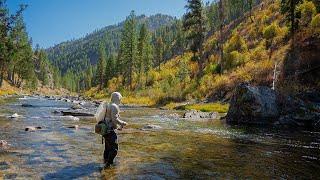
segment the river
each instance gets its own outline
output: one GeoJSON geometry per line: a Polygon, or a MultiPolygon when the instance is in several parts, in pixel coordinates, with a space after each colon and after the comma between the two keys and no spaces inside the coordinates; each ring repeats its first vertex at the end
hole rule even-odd
{"type": "Polygon", "coordinates": [[[218,120],[187,120],[171,117],[170,114],[182,114],[178,111],[171,111],[148,108],[122,108],[121,118],[129,123],[128,127],[119,132],[119,152],[114,166],[107,170],[101,172],[103,147],[101,143],[101,137],[93,133],[94,121],[86,119],[76,121],[64,118],[51,112],[58,110],[66,110],[72,105],[66,102],[50,100],[38,97],[34,98],[29,97],[25,98],[9,98],[0,103],[0,140],[6,140],[11,145],[7,148],[0,148],[0,178],[9,179],[98,179],[102,178],[109,179],[212,179],[216,178],[239,179],[268,179],[272,178],[297,179],[315,179],[320,178],[320,133],[308,131],[281,131],[269,128],[259,128],[231,127],[218,120]],[[163,128],[156,130],[142,130],[141,128],[148,124],[157,125],[163,128]],[[23,129],[27,126],[41,126],[43,129],[33,132],[27,132],[23,129]],[[5,117],[16,112],[24,117],[13,119],[5,117]],[[68,129],[69,125],[79,125],[79,129],[68,129]],[[23,103],[31,104],[35,107],[21,107],[23,103]]]}

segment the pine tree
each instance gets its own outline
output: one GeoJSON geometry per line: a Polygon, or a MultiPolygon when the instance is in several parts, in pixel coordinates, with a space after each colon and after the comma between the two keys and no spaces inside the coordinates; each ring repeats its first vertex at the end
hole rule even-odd
{"type": "Polygon", "coordinates": [[[296,9],[298,5],[303,1],[301,0],[281,0],[281,13],[285,15],[286,15],[286,20],[289,24],[290,30],[290,36],[293,37],[294,37],[295,32],[298,28],[298,18],[297,11],[296,9]]]}
{"type": "Polygon", "coordinates": [[[104,87],[105,81],[105,75],[106,59],[106,54],[104,49],[101,44],[99,50],[99,60],[97,66],[97,75],[99,88],[100,90],[104,87]]]}
{"type": "Polygon", "coordinates": [[[9,80],[11,79],[13,84],[19,87],[21,86],[23,81],[26,80],[26,81],[30,80],[35,81],[33,80],[34,70],[34,63],[32,58],[33,54],[33,53],[30,40],[29,40],[24,21],[22,16],[18,16],[15,21],[15,25],[13,27],[11,32],[10,33],[10,39],[13,43],[9,46],[9,53],[10,51],[9,57],[11,61],[8,64],[10,68],[7,70],[11,77],[9,80]],[[18,77],[15,81],[15,75],[19,76],[18,77]]]}
{"type": "Polygon", "coordinates": [[[219,47],[220,55],[219,70],[220,74],[223,73],[224,68],[223,64],[224,64],[223,60],[224,56],[223,51],[224,35],[223,30],[225,17],[224,14],[224,5],[222,0],[220,0],[219,3],[219,30],[220,34],[218,46],[219,47]]]}
{"type": "Polygon", "coordinates": [[[145,52],[145,48],[147,43],[146,44],[147,33],[147,29],[145,24],[142,24],[141,28],[140,29],[138,41],[138,46],[137,51],[138,49],[137,64],[137,68],[139,73],[139,77],[140,76],[144,68],[143,68],[144,66],[144,62],[143,62],[144,57],[143,57],[145,52]]]}
{"type": "Polygon", "coordinates": [[[189,40],[190,48],[193,53],[193,59],[194,59],[198,62],[199,68],[198,76],[199,78],[202,74],[203,68],[203,44],[205,36],[204,37],[205,29],[205,25],[203,11],[203,5],[201,0],[187,0],[188,4],[186,5],[187,11],[187,12],[184,16],[184,28],[187,34],[187,40],[189,40]]]}
{"type": "Polygon", "coordinates": [[[38,79],[43,82],[41,83],[45,86],[48,85],[48,64],[49,64],[46,53],[44,50],[40,50],[38,57],[39,71],[40,71],[39,73],[39,77],[38,79]]]}
{"type": "Polygon", "coordinates": [[[12,38],[8,37],[12,31],[13,27],[16,22],[16,20],[20,17],[27,6],[25,5],[21,5],[19,10],[13,15],[10,15],[8,9],[6,5],[6,0],[0,0],[0,88],[2,85],[5,73],[6,72],[9,65],[11,59],[10,57],[14,48],[13,49],[14,43],[12,40],[12,38]]]}
{"type": "Polygon", "coordinates": [[[108,81],[112,79],[115,75],[115,62],[114,57],[115,56],[111,55],[107,58],[106,66],[105,75],[106,85],[108,85],[108,81]]]}
{"type": "Polygon", "coordinates": [[[125,70],[121,69],[122,72],[123,70],[124,82],[126,79],[127,76],[128,78],[127,84],[131,90],[132,88],[133,90],[132,83],[133,78],[132,78],[136,63],[137,59],[137,36],[136,17],[134,11],[132,11],[126,20],[124,26],[121,39],[120,54],[119,61],[120,59],[121,66],[122,68],[126,67],[126,69],[125,70]]]}
{"type": "Polygon", "coordinates": [[[59,69],[57,67],[53,67],[53,76],[54,88],[59,88],[61,85],[61,75],[59,69]]]}
{"type": "Polygon", "coordinates": [[[159,72],[161,69],[161,64],[163,60],[163,48],[164,44],[161,37],[160,37],[158,38],[157,38],[154,49],[155,51],[155,64],[157,65],[159,72]]]}
{"type": "Polygon", "coordinates": [[[152,56],[152,48],[151,43],[150,34],[145,24],[143,24],[140,29],[140,31],[138,41],[138,50],[137,65],[139,76],[139,83],[141,83],[140,80],[143,73],[145,73],[146,76],[147,70],[148,72],[151,66],[152,56]]]}
{"type": "Polygon", "coordinates": [[[176,54],[181,55],[184,51],[186,42],[185,41],[185,34],[184,34],[182,25],[181,21],[177,21],[176,23],[176,27],[177,31],[174,45],[173,50],[174,51],[173,54],[176,54]]]}

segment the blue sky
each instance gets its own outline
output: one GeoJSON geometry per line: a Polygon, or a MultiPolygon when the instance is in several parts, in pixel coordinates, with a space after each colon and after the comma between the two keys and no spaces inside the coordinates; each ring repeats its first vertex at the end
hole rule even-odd
{"type": "Polygon", "coordinates": [[[11,13],[15,11],[21,3],[28,4],[28,7],[24,14],[25,21],[27,25],[27,30],[33,41],[34,46],[38,43],[41,47],[46,48],[67,40],[75,39],[83,36],[97,29],[110,25],[116,24],[124,20],[131,10],[135,10],[136,14],[138,15],[142,14],[151,15],[159,13],[180,17],[185,13],[184,7],[186,3],[186,0],[6,0],[11,13]]]}

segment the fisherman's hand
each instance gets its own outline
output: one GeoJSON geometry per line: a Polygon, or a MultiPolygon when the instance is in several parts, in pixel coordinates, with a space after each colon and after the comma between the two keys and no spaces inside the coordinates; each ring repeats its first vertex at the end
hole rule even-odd
{"type": "Polygon", "coordinates": [[[123,122],[121,126],[122,127],[126,126],[128,124],[125,122],[123,122]]]}

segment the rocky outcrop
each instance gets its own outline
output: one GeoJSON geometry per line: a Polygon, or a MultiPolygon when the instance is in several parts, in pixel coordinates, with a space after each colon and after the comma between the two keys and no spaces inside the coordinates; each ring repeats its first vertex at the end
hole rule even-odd
{"type": "Polygon", "coordinates": [[[190,110],[190,111],[185,112],[183,116],[183,118],[192,119],[203,119],[201,118],[210,119],[217,119],[219,117],[218,113],[214,112],[203,112],[194,110],[190,110]]]}
{"type": "Polygon", "coordinates": [[[320,125],[320,100],[320,94],[312,93],[304,93],[294,97],[280,95],[270,88],[259,86],[253,86],[243,83],[236,88],[230,103],[230,107],[226,118],[227,122],[231,124],[266,124],[284,127],[301,127],[306,128],[319,129],[320,125]]]}
{"type": "Polygon", "coordinates": [[[279,104],[281,111],[281,115],[279,119],[279,120],[274,124],[278,126],[293,127],[301,127],[311,129],[315,129],[319,130],[320,128],[320,95],[319,93],[315,93],[305,92],[306,93],[301,93],[294,97],[283,97],[279,96],[279,104]]]}
{"type": "Polygon", "coordinates": [[[279,109],[277,102],[277,96],[275,91],[267,87],[261,86],[254,87],[249,85],[244,82],[236,87],[235,91],[230,103],[230,107],[226,118],[228,123],[243,124],[270,124],[277,120],[280,114],[279,109]]]}

